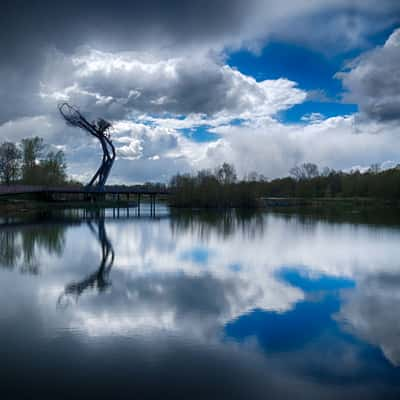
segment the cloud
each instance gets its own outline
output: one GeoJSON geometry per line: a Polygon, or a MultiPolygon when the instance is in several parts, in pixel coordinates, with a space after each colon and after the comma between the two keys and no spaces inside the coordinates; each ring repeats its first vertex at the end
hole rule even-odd
{"type": "Polygon", "coordinates": [[[135,123],[131,121],[118,121],[113,126],[115,134],[114,137],[114,143],[118,145],[118,157],[129,159],[148,158],[152,158],[159,157],[160,154],[164,154],[176,149],[178,145],[179,136],[174,130],[166,129],[159,127],[149,127],[143,124],[135,123]]]}
{"type": "MultiPolygon", "coordinates": [[[[161,124],[147,125],[141,122],[123,121],[116,123],[115,141],[118,157],[110,177],[114,182],[137,182],[151,180],[168,181],[173,174],[195,171],[204,168],[213,168],[225,161],[233,163],[241,177],[255,170],[270,178],[286,176],[292,166],[306,161],[315,163],[321,167],[327,166],[331,168],[349,170],[362,167],[368,167],[373,163],[382,164],[382,168],[395,165],[399,162],[397,149],[400,144],[400,130],[383,124],[372,126],[368,123],[362,123],[354,116],[348,116],[316,120],[307,125],[299,124],[286,125],[270,118],[252,121],[236,126],[228,124],[210,128],[216,135],[216,140],[211,142],[196,142],[184,136],[181,130],[163,126],[163,120],[157,121],[161,124]]],[[[76,173],[80,170],[94,170],[96,161],[91,168],[80,166],[80,160],[96,160],[97,143],[93,143],[92,147],[86,146],[91,141],[82,134],[80,140],[86,144],[74,147],[73,161],[77,164],[71,165],[76,173]]]]}
{"type": "Polygon", "coordinates": [[[303,121],[309,123],[317,123],[321,122],[324,118],[324,115],[321,113],[315,112],[311,112],[313,113],[306,114],[301,117],[301,121],[303,121]]]}
{"type": "Polygon", "coordinates": [[[400,5],[394,1],[384,1],[380,5],[373,1],[326,1],[312,1],[307,4],[301,4],[303,12],[297,10],[291,15],[290,10],[286,15],[286,26],[283,18],[270,33],[272,37],[298,44],[328,54],[347,52],[356,48],[369,48],[371,36],[399,22],[400,5]]]}
{"type": "MultiPolygon", "coordinates": [[[[271,178],[286,175],[293,165],[307,161],[337,169],[346,169],[378,163],[396,162],[397,156],[394,150],[398,142],[398,129],[381,120],[376,122],[356,117],[337,117],[325,119],[322,114],[308,113],[303,118],[307,125],[292,125],[279,122],[276,118],[277,113],[305,100],[309,94],[297,87],[295,82],[284,79],[258,81],[224,64],[220,58],[207,54],[201,54],[190,58],[180,56],[163,58],[159,55],[137,52],[106,52],[86,47],[69,56],[57,51],[49,59],[46,70],[46,79],[41,88],[44,101],[53,102],[64,99],[80,104],[94,114],[103,115],[116,121],[116,144],[122,168],[116,166],[110,179],[136,181],[137,174],[132,178],[132,171],[142,171],[141,179],[169,179],[166,171],[177,171],[178,165],[183,172],[204,168],[212,168],[224,161],[233,162],[242,176],[254,170],[258,171],[271,178]],[[185,138],[187,130],[193,131],[202,126],[217,135],[212,143],[197,143],[185,138]],[[135,165],[129,166],[128,160],[136,160],[135,165]]],[[[367,62],[376,51],[391,51],[397,42],[396,30],[384,47],[367,53],[355,62],[357,66],[367,62]]],[[[351,101],[359,102],[362,115],[366,115],[364,104],[366,98],[364,94],[359,98],[352,97],[351,101]]],[[[345,75],[340,75],[346,85],[357,67],[345,75]]],[[[385,111],[392,98],[386,101],[379,98],[385,111]]]]}
{"type": "Polygon", "coordinates": [[[393,121],[398,122],[400,119],[400,77],[399,73],[400,63],[400,28],[392,33],[383,46],[375,49],[362,55],[350,64],[348,70],[337,74],[337,77],[341,79],[348,92],[345,96],[346,100],[357,103],[363,116],[378,121],[393,121]]]}
{"type": "Polygon", "coordinates": [[[17,58],[25,51],[35,55],[35,50],[50,44],[64,51],[72,51],[81,45],[90,44],[105,50],[122,50],[133,49],[141,51],[145,49],[167,51],[183,49],[188,52],[194,49],[220,51],[226,48],[237,48],[245,46],[255,49],[260,42],[271,36],[321,47],[333,45],[336,38],[336,48],[357,46],[367,39],[368,35],[389,26],[396,20],[396,14],[399,10],[398,2],[391,0],[383,0],[378,4],[372,0],[359,1],[355,0],[350,3],[345,0],[301,0],[294,3],[288,0],[232,0],[228,3],[223,0],[205,0],[199,4],[193,3],[189,4],[183,0],[172,0],[166,4],[163,0],[137,1],[129,1],[117,0],[112,3],[104,0],[88,0],[83,3],[76,0],[71,1],[67,4],[56,4],[48,0],[26,4],[20,0],[15,1],[5,0],[2,14],[0,43],[9,56],[17,58]],[[320,23],[323,29],[315,29],[315,23],[320,23]],[[15,49],[16,44],[22,45],[19,49],[15,49]],[[338,42],[339,38],[348,40],[338,42]]]}
{"type": "Polygon", "coordinates": [[[51,123],[47,117],[43,115],[44,116],[26,117],[22,117],[15,120],[8,121],[0,126],[0,138],[5,141],[13,141],[15,142],[20,140],[23,138],[31,136],[35,134],[35,132],[40,133],[41,137],[47,138],[52,135],[53,131],[51,123]]]}
{"type": "Polygon", "coordinates": [[[43,115],[31,116],[22,117],[10,120],[0,125],[0,141],[6,141],[19,142],[21,139],[29,137],[38,136],[43,138],[47,144],[59,146],[64,146],[70,150],[79,149],[83,144],[88,145],[88,137],[81,131],[70,129],[66,126],[64,122],[58,115],[48,114],[43,115]]]}
{"type": "Polygon", "coordinates": [[[306,125],[294,124],[285,124],[269,119],[239,126],[225,126],[212,129],[222,137],[218,142],[210,144],[203,160],[204,165],[214,165],[224,159],[235,164],[240,175],[244,175],[252,171],[257,171],[271,178],[287,175],[290,168],[295,165],[307,161],[315,163],[321,167],[326,166],[336,169],[351,168],[356,165],[369,165],[373,163],[382,163],[388,160],[398,160],[396,149],[400,141],[400,130],[391,128],[385,125],[373,126],[359,121],[352,115],[342,117],[334,117],[323,120],[315,120],[310,124],[306,125]]]}
{"type": "MultiPolygon", "coordinates": [[[[84,49],[70,57],[57,51],[49,58],[46,68],[46,82],[41,85],[41,97],[49,109],[61,100],[81,105],[83,110],[91,110],[88,119],[100,115],[112,120],[114,125],[113,137],[119,159],[110,178],[117,182],[132,182],[144,180],[168,180],[170,176],[165,172],[182,172],[194,170],[204,165],[214,166],[215,162],[209,156],[217,144],[197,143],[185,137],[184,129],[193,130],[201,126],[217,128],[223,126],[229,127],[235,120],[252,121],[269,119],[278,112],[305,100],[307,93],[298,88],[295,82],[284,79],[258,81],[208,55],[195,59],[178,58],[158,59],[153,56],[135,52],[107,53],[91,49],[84,49]],[[126,163],[130,160],[142,161],[143,165],[126,163]]],[[[79,174],[79,158],[87,160],[87,156],[79,156],[80,152],[88,153],[88,147],[79,147],[74,144],[74,155],[69,169],[76,178],[79,174]]],[[[85,137],[82,133],[80,144],[85,137]]],[[[94,169],[85,167],[81,170],[94,169]]]]}
{"type": "Polygon", "coordinates": [[[70,57],[55,51],[46,69],[46,81],[42,83],[41,96],[45,99],[55,101],[70,101],[92,110],[103,113],[111,119],[123,118],[128,116],[135,117],[143,113],[167,116],[188,116],[192,119],[196,117],[198,122],[207,123],[206,118],[227,122],[236,118],[254,118],[272,115],[306,99],[306,93],[296,87],[296,83],[285,79],[257,81],[252,77],[248,76],[210,56],[200,56],[159,59],[145,53],[129,52],[118,53],[104,52],[87,48],[70,57]],[[65,73],[60,77],[60,67],[65,73]]]}
{"type": "MultiPolygon", "coordinates": [[[[213,168],[225,160],[234,164],[241,177],[255,170],[270,178],[287,175],[290,168],[299,163],[307,161],[332,168],[349,170],[366,168],[373,163],[383,164],[382,167],[396,165],[399,161],[396,150],[400,143],[400,130],[383,123],[373,124],[361,121],[355,116],[314,119],[308,124],[283,124],[269,117],[249,119],[238,125],[229,124],[223,119],[191,116],[183,119],[144,116],[135,120],[115,120],[113,135],[118,157],[110,177],[110,182],[121,183],[134,183],[146,181],[167,181],[176,173],[190,172],[203,168],[213,168]],[[208,128],[217,135],[215,141],[202,143],[194,141],[184,135],[184,130],[207,124],[212,126],[208,128]]],[[[61,118],[42,117],[26,118],[0,125],[0,136],[2,140],[17,140],[32,135],[44,136],[48,142],[65,146],[70,173],[75,177],[87,181],[95,170],[100,159],[100,147],[98,143],[82,131],[65,126],[61,118]]]]}
{"type": "MultiPolygon", "coordinates": [[[[187,59],[210,53],[221,59],[236,49],[259,50],[270,40],[291,42],[324,50],[337,51],[367,45],[370,35],[391,27],[399,18],[400,4],[396,1],[384,0],[377,3],[371,0],[349,2],[345,0],[303,0],[294,2],[287,0],[233,0],[228,3],[222,0],[205,0],[198,4],[189,4],[182,0],[164,1],[160,0],[142,1],[128,1],[117,0],[113,2],[88,0],[84,2],[71,1],[63,5],[49,1],[29,2],[5,0],[0,17],[0,46],[2,50],[2,59],[0,63],[0,75],[1,79],[0,98],[2,105],[0,112],[0,123],[23,116],[44,114],[44,106],[37,94],[41,90],[40,81],[46,83],[46,66],[49,50],[54,49],[69,56],[75,53],[81,48],[90,47],[106,53],[131,52],[147,53],[162,59],[182,57],[187,59]],[[321,24],[321,28],[316,30],[315,23],[321,24]]],[[[60,67],[59,76],[68,77],[60,67]]],[[[162,101],[162,95],[154,100],[162,101]]]]}

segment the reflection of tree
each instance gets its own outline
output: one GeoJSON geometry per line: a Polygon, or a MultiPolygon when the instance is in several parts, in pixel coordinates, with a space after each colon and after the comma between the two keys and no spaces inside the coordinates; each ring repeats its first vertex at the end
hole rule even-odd
{"type": "Polygon", "coordinates": [[[321,222],[332,223],[347,223],[380,227],[387,227],[391,226],[398,227],[400,224],[400,214],[397,209],[386,207],[356,207],[351,204],[345,204],[341,206],[329,205],[310,207],[285,207],[273,209],[274,213],[288,220],[292,220],[311,227],[316,225],[321,222]]]}
{"type": "Polygon", "coordinates": [[[71,297],[74,297],[76,302],[84,291],[91,288],[95,288],[100,292],[104,291],[110,284],[108,277],[114,262],[115,254],[110,241],[107,236],[104,221],[104,216],[97,219],[97,233],[91,221],[88,221],[88,225],[91,231],[96,235],[101,246],[102,256],[99,268],[94,272],[78,282],[72,282],[67,285],[58,300],[58,305],[66,307],[70,302],[71,297]]]}
{"type": "Polygon", "coordinates": [[[13,227],[12,228],[6,227],[0,231],[0,266],[7,268],[18,268],[23,273],[37,274],[39,271],[39,264],[37,260],[37,252],[42,249],[46,250],[50,254],[61,255],[63,251],[65,242],[65,226],[57,225],[33,225],[25,226],[23,225],[17,228],[13,227]]]}
{"type": "Polygon", "coordinates": [[[21,249],[18,243],[18,236],[17,232],[4,230],[4,231],[0,230],[0,265],[7,268],[13,268],[19,258],[21,253],[21,249]]]}
{"type": "Polygon", "coordinates": [[[172,213],[171,218],[171,228],[172,232],[190,231],[198,235],[202,238],[208,237],[211,233],[215,233],[226,238],[234,234],[238,230],[249,236],[254,236],[263,232],[264,224],[262,213],[251,211],[242,211],[234,209],[219,211],[201,211],[196,213],[191,210],[187,212],[180,210],[176,213],[172,213]]]}

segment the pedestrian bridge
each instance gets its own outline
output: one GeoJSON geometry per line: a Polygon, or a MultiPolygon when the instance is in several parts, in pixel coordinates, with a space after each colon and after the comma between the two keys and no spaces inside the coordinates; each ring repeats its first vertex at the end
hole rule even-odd
{"type": "Polygon", "coordinates": [[[143,198],[146,198],[150,204],[150,214],[155,215],[157,197],[169,195],[169,191],[165,189],[142,186],[125,187],[123,186],[107,186],[102,189],[97,187],[67,186],[52,187],[48,186],[20,185],[0,185],[0,198],[13,198],[25,195],[42,201],[51,202],[72,202],[77,201],[97,204],[95,202],[106,200],[120,204],[122,200],[128,203],[133,200],[140,216],[141,203],[143,198]]]}
{"type": "Polygon", "coordinates": [[[168,195],[169,191],[165,189],[137,186],[130,187],[118,186],[107,186],[101,189],[95,187],[73,186],[55,186],[57,187],[34,185],[0,185],[0,196],[5,196],[36,193],[39,194],[85,194],[102,195],[106,194],[117,195],[146,195],[150,196],[163,195],[168,195]]]}

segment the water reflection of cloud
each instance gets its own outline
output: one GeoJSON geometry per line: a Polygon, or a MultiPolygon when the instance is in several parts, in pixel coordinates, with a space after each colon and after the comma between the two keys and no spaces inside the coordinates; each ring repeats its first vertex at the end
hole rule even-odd
{"type": "MultiPolygon", "coordinates": [[[[270,215],[263,218],[263,230],[253,238],[237,228],[228,236],[221,236],[218,228],[202,228],[203,221],[192,222],[189,228],[184,228],[175,236],[171,235],[171,230],[167,221],[162,221],[156,224],[150,224],[144,227],[139,224],[116,224],[108,227],[109,234],[115,244],[118,257],[121,265],[131,268],[133,259],[136,263],[136,268],[150,264],[152,268],[176,270],[178,255],[188,253],[201,246],[206,246],[208,251],[213,253],[212,263],[209,267],[218,271],[227,264],[240,264],[248,271],[252,269],[272,270],[285,265],[303,265],[310,269],[333,275],[350,277],[358,273],[363,273],[367,270],[375,270],[378,264],[380,269],[394,269],[393,258],[400,253],[397,245],[400,234],[397,230],[383,229],[373,229],[367,226],[346,224],[333,224],[318,222],[304,224],[296,219],[287,219],[270,215]],[[205,230],[207,236],[203,238],[205,230]]],[[[179,267],[189,271],[193,266],[188,259],[186,263],[179,263],[179,267]]]]}
{"type": "Polygon", "coordinates": [[[110,383],[121,382],[120,390],[135,390],[135,397],[161,398],[163,394],[194,398],[294,398],[304,399],[396,398],[400,391],[392,383],[388,365],[368,346],[341,331],[331,316],[335,312],[339,321],[346,321],[355,335],[381,347],[386,357],[394,363],[399,361],[397,316],[398,288],[394,261],[398,258],[400,233],[392,229],[319,222],[303,224],[303,220],[258,214],[257,221],[250,219],[249,230],[244,221],[205,224],[195,219],[178,227],[169,220],[106,221],[106,230],[116,255],[108,289],[99,296],[94,288],[83,293],[76,304],[64,310],[56,309],[57,299],[67,283],[79,280],[97,270],[101,259],[100,245],[85,224],[71,226],[65,229],[62,256],[42,248],[34,253],[43,271],[40,276],[21,276],[8,269],[1,270],[0,311],[0,341],[8,360],[8,385],[15,388],[14,376],[23,376],[28,388],[41,388],[49,381],[60,381],[66,369],[70,385],[97,388],[106,395],[109,370],[114,372],[110,383]],[[337,297],[311,298],[317,291],[329,291],[328,277],[337,289],[348,288],[343,305],[337,297]],[[304,265],[299,276],[281,277],[282,266],[304,265]],[[42,365],[42,375],[29,379],[30,358],[42,365]],[[197,257],[182,257],[199,249],[213,255],[202,259],[201,269],[197,257]],[[85,383],[78,374],[83,370],[89,371],[85,383]],[[26,317],[24,321],[17,317],[22,311],[26,317]],[[43,337],[49,338],[43,352],[43,337]],[[81,368],[73,368],[77,359],[81,368]],[[258,230],[261,218],[263,228],[258,230]],[[357,287],[348,284],[355,281],[357,287]]]}
{"type": "MultiPolygon", "coordinates": [[[[284,265],[302,265],[311,274],[328,275],[344,281],[353,280],[360,281],[372,271],[392,272],[396,267],[393,262],[400,254],[398,244],[400,234],[397,230],[349,224],[337,224],[307,219],[258,214],[248,219],[233,216],[213,217],[211,221],[193,217],[150,221],[136,220],[106,221],[106,231],[116,253],[114,266],[110,277],[111,285],[101,297],[89,292],[82,296],[77,305],[60,317],[54,315],[55,324],[68,324],[75,329],[94,335],[161,330],[201,336],[215,335],[224,324],[256,309],[281,313],[293,309],[298,302],[304,300],[306,288],[281,279],[278,273],[284,265]],[[184,255],[197,253],[199,248],[213,257],[203,257],[200,269],[198,257],[185,257],[184,255]]],[[[47,310],[50,316],[64,285],[72,281],[78,281],[97,269],[101,258],[99,245],[85,224],[69,227],[63,235],[64,257],[57,257],[49,251],[36,253],[46,272],[38,283],[41,304],[48,304],[47,310]]]]}
{"type": "MultiPolygon", "coordinates": [[[[76,309],[72,314],[70,322],[73,327],[79,329],[86,329],[89,335],[106,335],[111,333],[138,334],[145,332],[160,330],[165,330],[176,333],[200,336],[215,336],[220,328],[227,322],[253,309],[256,305],[265,301],[265,296],[259,286],[250,285],[248,281],[240,278],[230,277],[220,278],[206,272],[196,275],[182,273],[152,274],[129,276],[123,271],[114,271],[112,278],[112,289],[101,296],[82,296],[76,309]]],[[[283,289],[283,285],[270,278],[266,278],[263,286],[270,287],[269,297],[274,293],[287,292],[286,296],[301,294],[294,288],[283,289]]]]}
{"type": "MultiPolygon", "coordinates": [[[[304,265],[306,270],[317,275],[330,275],[338,281],[349,282],[360,280],[371,271],[393,271],[396,267],[392,262],[399,254],[398,242],[400,235],[397,230],[349,224],[333,224],[320,221],[312,221],[293,218],[284,218],[270,215],[261,217],[263,229],[256,235],[250,234],[236,222],[229,220],[230,228],[221,228],[221,223],[208,224],[195,219],[178,226],[170,221],[158,221],[153,224],[129,223],[108,223],[107,229],[116,251],[116,268],[113,274],[114,292],[125,293],[125,297],[119,300],[121,305],[116,312],[113,302],[109,313],[104,312],[110,303],[110,298],[103,304],[97,300],[80,305],[73,323],[87,328],[91,334],[122,330],[137,331],[160,328],[190,334],[209,334],[225,324],[254,309],[283,312],[292,309],[296,303],[304,299],[304,288],[294,287],[288,282],[283,281],[275,274],[285,265],[304,265]],[[215,309],[196,309],[196,304],[179,295],[180,288],[187,288],[200,303],[209,300],[215,305],[215,309]],[[182,257],[182,254],[189,254],[200,247],[212,253],[212,258],[199,269],[197,260],[192,257],[182,257]],[[190,306],[186,313],[181,310],[181,304],[190,306]],[[230,268],[238,264],[241,268],[230,268]],[[116,270],[123,275],[117,277],[116,270]],[[151,285],[158,289],[150,290],[151,285]]],[[[255,225],[250,224],[252,233],[259,224],[259,215],[255,225]]]]}
{"type": "Polygon", "coordinates": [[[384,272],[366,276],[359,281],[355,290],[346,293],[342,308],[336,317],[343,325],[345,329],[366,341],[380,347],[385,356],[393,365],[400,366],[400,322],[398,313],[400,308],[400,274],[388,273],[384,272]]]}
{"type": "MultiPolygon", "coordinates": [[[[18,305],[13,312],[26,311],[26,320],[15,326],[15,320],[1,314],[0,341],[2,345],[2,359],[6,369],[0,367],[4,379],[2,383],[2,394],[11,393],[10,398],[34,397],[41,398],[70,398],[72,389],[75,398],[112,398],[123,396],[154,399],[163,397],[201,399],[207,398],[230,399],[280,399],[284,398],[309,399],[352,399],[356,397],[367,399],[395,399],[400,393],[398,388],[390,384],[390,379],[377,380],[377,375],[382,378],[382,367],[366,363],[358,348],[343,340],[334,340],[330,337],[316,336],[307,346],[264,356],[256,344],[238,345],[233,342],[222,341],[217,338],[192,335],[187,332],[168,332],[162,329],[144,332],[140,335],[125,335],[123,331],[88,339],[82,330],[67,328],[59,322],[81,311],[80,306],[63,314],[56,313],[54,309],[34,301],[37,288],[29,279],[24,279],[25,284],[18,285],[18,305]],[[60,329],[55,330],[54,322],[58,317],[60,329]]],[[[0,293],[2,303],[13,292],[16,274],[8,273],[6,283],[10,290],[0,293]]],[[[188,304],[189,309],[198,308],[197,319],[203,313],[202,306],[188,304]]],[[[206,307],[205,313],[218,313],[217,309],[206,307]]],[[[142,289],[143,301],[148,297],[142,289]]],[[[97,321],[101,320],[103,313],[99,312],[97,321]]],[[[102,322],[106,324],[111,322],[105,317],[102,322]]],[[[96,314],[92,308],[89,318],[96,314]]],[[[182,314],[193,312],[183,309],[182,314]]],[[[97,296],[97,300],[102,300],[105,296],[97,296]]],[[[97,311],[105,310],[100,305],[97,311]]]]}

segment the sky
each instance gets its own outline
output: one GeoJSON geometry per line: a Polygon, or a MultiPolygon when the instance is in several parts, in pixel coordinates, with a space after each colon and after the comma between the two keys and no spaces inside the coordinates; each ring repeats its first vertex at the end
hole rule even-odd
{"type": "Polygon", "coordinates": [[[89,120],[101,117],[113,123],[112,138],[117,150],[117,158],[110,176],[110,183],[166,182],[176,173],[191,173],[204,168],[212,169],[224,162],[233,163],[241,178],[254,171],[271,179],[287,175],[292,166],[305,162],[313,162],[319,166],[342,170],[365,169],[375,163],[387,169],[400,163],[400,2],[395,0],[246,0],[222,0],[72,1],[67,2],[4,0],[0,17],[0,141],[19,142],[23,137],[42,136],[50,146],[66,151],[69,175],[84,182],[91,178],[99,163],[101,153],[100,144],[83,131],[66,125],[56,106],[65,101],[77,106],[89,120]]]}

